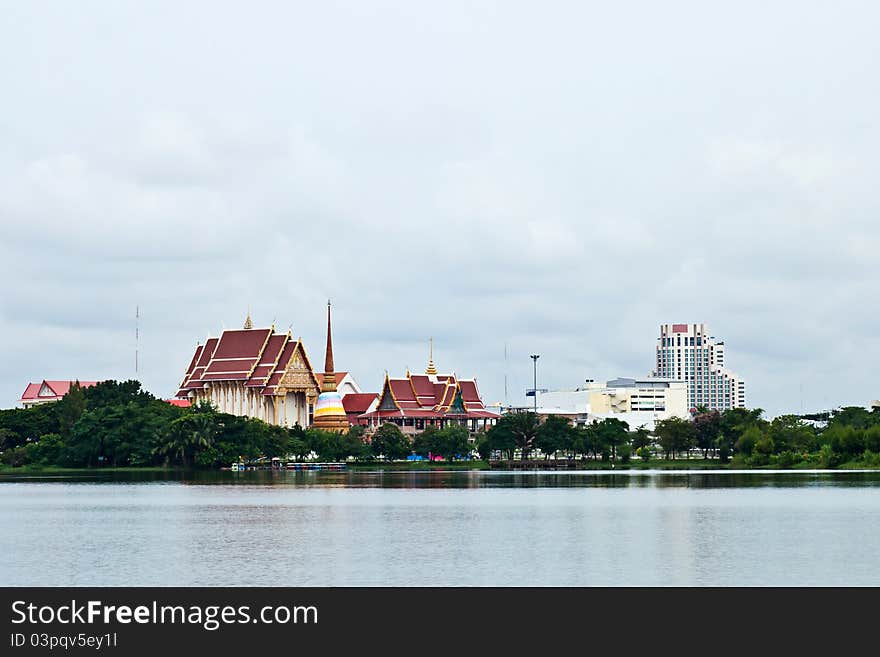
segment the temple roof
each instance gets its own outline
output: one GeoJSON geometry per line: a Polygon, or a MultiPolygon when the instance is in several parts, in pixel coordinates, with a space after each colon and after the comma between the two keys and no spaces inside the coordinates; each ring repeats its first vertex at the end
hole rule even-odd
{"type": "MultiPolygon", "coordinates": [[[[224,330],[219,337],[209,338],[204,345],[198,345],[176,396],[183,399],[192,391],[202,387],[208,382],[242,381],[246,387],[255,388],[265,395],[273,395],[297,350],[301,353],[303,365],[309,372],[309,377],[315,378],[310,363],[300,340],[293,340],[289,334],[276,334],[273,327],[268,328],[224,330]]],[[[319,382],[313,381],[315,387],[319,389],[319,382]]]]}
{"type": "Polygon", "coordinates": [[[440,417],[447,415],[472,418],[498,418],[498,414],[486,410],[480,395],[475,379],[458,379],[453,375],[438,375],[412,374],[408,372],[405,378],[387,378],[380,394],[377,410],[361,416],[368,417],[440,417]]]}
{"type": "Polygon", "coordinates": [[[220,380],[247,380],[255,368],[272,333],[272,328],[266,329],[249,329],[227,330],[222,333],[209,363],[201,377],[201,381],[220,380]]]}
{"type": "Polygon", "coordinates": [[[342,398],[344,408],[347,414],[354,413],[360,414],[365,412],[369,409],[371,405],[378,397],[378,393],[349,393],[342,398]]]}
{"type": "MultiPolygon", "coordinates": [[[[29,383],[18,402],[58,400],[63,397],[69,390],[71,386],[76,380],[44,380],[39,383],[29,383]]],[[[79,381],[80,388],[86,388],[96,385],[99,381],[79,381]]]]}

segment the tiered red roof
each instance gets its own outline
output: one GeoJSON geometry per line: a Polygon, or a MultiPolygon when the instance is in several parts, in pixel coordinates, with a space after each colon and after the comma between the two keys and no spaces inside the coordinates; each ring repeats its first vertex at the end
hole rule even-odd
{"type": "Polygon", "coordinates": [[[480,397],[475,379],[458,380],[454,375],[427,375],[407,373],[405,378],[386,378],[376,410],[362,413],[361,419],[377,418],[423,418],[440,419],[445,418],[468,419],[499,418],[498,414],[487,410],[480,397]]]}
{"type": "MultiPolygon", "coordinates": [[[[290,334],[275,334],[273,328],[226,330],[217,338],[209,338],[204,344],[197,347],[176,396],[185,399],[190,392],[203,387],[207,382],[242,381],[246,387],[259,389],[262,395],[272,395],[280,382],[295,352],[300,349],[304,361],[311,367],[301,341],[291,339],[290,334]]],[[[321,386],[315,382],[316,388],[321,386]]]]}
{"type": "Polygon", "coordinates": [[[278,363],[282,350],[289,340],[289,335],[275,334],[270,337],[268,342],[260,357],[257,365],[253,371],[246,384],[247,387],[264,387],[273,371],[278,363]]]}
{"type": "Polygon", "coordinates": [[[236,380],[247,380],[258,363],[272,333],[272,329],[241,329],[239,330],[227,330],[222,333],[210,362],[201,377],[203,381],[221,380],[225,381],[236,380]]]}

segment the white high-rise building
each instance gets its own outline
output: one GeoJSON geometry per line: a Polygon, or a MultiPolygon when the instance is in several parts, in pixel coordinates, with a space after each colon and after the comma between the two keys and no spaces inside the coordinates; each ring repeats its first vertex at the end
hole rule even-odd
{"type": "Polygon", "coordinates": [[[661,324],[660,335],[657,339],[655,365],[652,376],[685,381],[688,386],[688,403],[691,408],[705,407],[710,409],[723,410],[745,406],[745,382],[737,375],[725,367],[725,344],[709,334],[705,324],[661,324]]]}

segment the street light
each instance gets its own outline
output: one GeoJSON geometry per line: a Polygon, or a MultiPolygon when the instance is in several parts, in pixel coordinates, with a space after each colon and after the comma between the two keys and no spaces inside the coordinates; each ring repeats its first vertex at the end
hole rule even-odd
{"type": "Polygon", "coordinates": [[[537,416],[537,378],[536,371],[537,361],[540,355],[536,354],[529,355],[533,361],[534,375],[534,384],[533,388],[534,404],[534,411],[537,416]]]}

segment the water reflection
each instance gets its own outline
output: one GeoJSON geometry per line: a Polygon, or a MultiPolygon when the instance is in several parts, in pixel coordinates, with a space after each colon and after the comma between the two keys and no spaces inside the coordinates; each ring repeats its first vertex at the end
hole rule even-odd
{"type": "Polygon", "coordinates": [[[13,482],[106,483],[177,483],[197,485],[294,486],[314,486],[332,488],[417,488],[421,489],[472,488],[605,488],[632,487],[667,488],[720,488],[834,486],[880,486],[880,471],[760,470],[682,471],[642,470],[620,471],[462,471],[411,471],[386,469],[340,472],[310,471],[301,472],[275,471],[230,472],[226,471],[119,471],[52,474],[0,473],[0,484],[13,482]]]}
{"type": "Polygon", "coordinates": [[[0,585],[315,585],[563,585],[880,585],[876,556],[880,551],[880,472],[473,472],[375,471],[280,473],[265,472],[103,473],[99,476],[5,477],[0,485],[0,585]]]}

